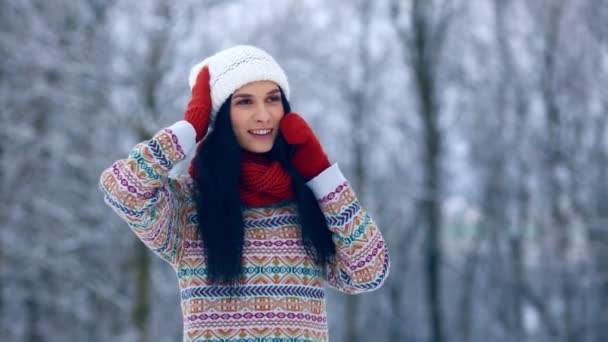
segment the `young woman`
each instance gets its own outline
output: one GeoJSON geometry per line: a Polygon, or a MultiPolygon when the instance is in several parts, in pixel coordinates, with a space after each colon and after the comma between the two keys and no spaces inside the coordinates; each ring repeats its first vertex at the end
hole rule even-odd
{"type": "Polygon", "coordinates": [[[156,133],[150,140],[137,144],[125,159],[118,160],[101,174],[100,183],[106,202],[147,246],[175,269],[180,287],[185,341],[279,341],[283,342],[328,341],[328,333],[323,280],[336,289],[351,294],[371,291],[380,287],[389,273],[389,254],[380,231],[360,204],[353,190],[336,164],[331,164],[312,130],[298,114],[290,112],[288,78],[273,58],[265,52],[252,46],[236,46],[211,56],[192,68],[189,81],[193,94],[182,120],[156,133]],[[188,160],[188,151],[193,151],[195,156],[186,175],[169,178],[169,173],[177,162],[188,160]]]}

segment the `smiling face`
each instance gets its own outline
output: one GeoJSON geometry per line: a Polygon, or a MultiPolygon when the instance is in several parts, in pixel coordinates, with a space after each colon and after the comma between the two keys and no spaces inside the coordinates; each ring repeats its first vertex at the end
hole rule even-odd
{"type": "Polygon", "coordinates": [[[256,153],[263,153],[271,150],[279,130],[279,123],[284,115],[284,110],[281,99],[281,94],[279,88],[276,83],[269,81],[257,81],[245,85],[233,93],[230,105],[231,118],[232,126],[238,142],[242,148],[248,151],[256,153]]]}

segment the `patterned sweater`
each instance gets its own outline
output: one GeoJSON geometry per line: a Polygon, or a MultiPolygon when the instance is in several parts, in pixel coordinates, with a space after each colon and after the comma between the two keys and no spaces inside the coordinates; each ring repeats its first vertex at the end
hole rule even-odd
{"type": "Polygon", "coordinates": [[[180,290],[184,329],[184,341],[243,342],[298,342],[329,341],[323,281],[342,292],[353,294],[371,291],[380,287],[389,273],[389,256],[385,242],[375,223],[361,206],[354,192],[335,163],[308,183],[317,198],[336,246],[336,263],[326,268],[326,277],[306,253],[302,242],[296,203],[287,202],[265,207],[244,207],[243,214],[245,236],[242,261],[245,282],[237,287],[210,285],[207,278],[206,259],[203,243],[197,237],[197,218],[192,179],[188,174],[169,178],[169,172],[175,164],[186,158],[186,151],[192,151],[195,143],[195,131],[186,121],[180,121],[158,132],[149,140],[137,144],[125,159],[118,160],[101,174],[100,185],[106,202],[127,224],[143,243],[172,266],[176,272],[180,290]]]}

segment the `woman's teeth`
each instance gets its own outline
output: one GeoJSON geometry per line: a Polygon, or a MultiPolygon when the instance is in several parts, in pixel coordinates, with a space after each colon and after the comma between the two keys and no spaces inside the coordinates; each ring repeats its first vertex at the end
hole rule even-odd
{"type": "Polygon", "coordinates": [[[270,133],[271,131],[271,129],[266,129],[262,130],[250,130],[249,132],[255,135],[266,135],[270,133]]]}

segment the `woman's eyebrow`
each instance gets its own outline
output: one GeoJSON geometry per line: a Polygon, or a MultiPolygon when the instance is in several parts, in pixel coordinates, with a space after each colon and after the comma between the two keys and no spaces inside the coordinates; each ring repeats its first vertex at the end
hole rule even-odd
{"type": "Polygon", "coordinates": [[[246,97],[251,97],[252,95],[244,93],[239,93],[241,94],[237,94],[233,96],[233,98],[246,97]]]}
{"type": "MultiPolygon", "coordinates": [[[[253,96],[253,95],[245,93],[241,93],[239,94],[233,95],[233,98],[245,97],[249,97],[253,96]]],[[[272,90],[271,89],[268,93],[267,91],[267,95],[271,95],[279,92],[281,91],[277,88],[276,88],[272,90]]]]}

